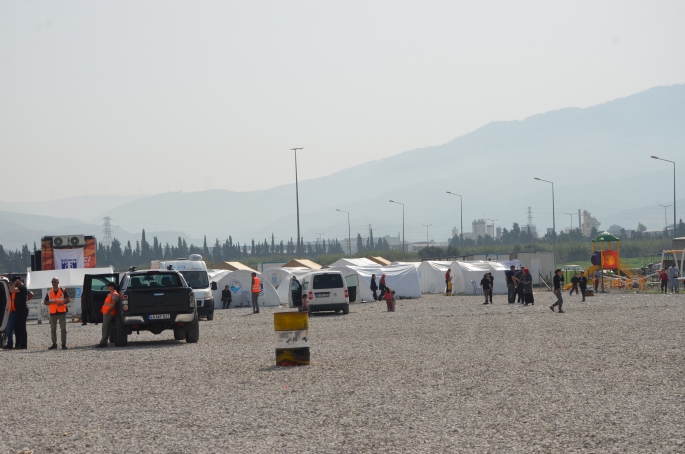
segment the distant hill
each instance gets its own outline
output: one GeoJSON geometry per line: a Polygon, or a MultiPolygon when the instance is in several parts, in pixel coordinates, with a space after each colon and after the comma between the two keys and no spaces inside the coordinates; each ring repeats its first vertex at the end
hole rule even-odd
{"type": "MultiPolygon", "coordinates": [[[[648,158],[653,154],[678,161],[679,169],[685,169],[685,84],[654,88],[631,96],[588,108],[567,108],[533,116],[521,121],[494,122],[444,144],[413,150],[343,170],[326,177],[299,182],[302,233],[306,241],[315,239],[319,232],[325,238],[343,238],[347,236],[347,217],[334,208],[351,211],[352,235],[367,232],[369,223],[373,225],[375,235],[396,234],[402,229],[402,209],[387,200],[404,201],[407,241],[421,241],[426,239],[426,224],[430,224],[429,235],[439,241],[447,240],[453,226],[459,226],[459,198],[445,194],[449,190],[464,196],[464,228],[468,233],[475,218],[497,219],[495,225],[510,228],[513,222],[526,223],[526,208],[531,205],[539,232],[551,225],[551,187],[532,178],[537,177],[555,181],[557,226],[560,230],[570,225],[571,215],[584,207],[602,222],[602,228],[615,223],[627,228],[635,228],[638,220],[656,229],[663,225],[663,209],[657,205],[672,202],[672,174],[669,165],[648,158]]],[[[165,230],[182,231],[197,238],[207,234],[208,242],[231,235],[237,241],[262,240],[273,232],[279,242],[295,236],[295,192],[293,184],[260,191],[242,192],[215,190],[189,193],[175,192],[145,197],[119,204],[115,200],[93,205],[110,207],[95,215],[92,208],[83,208],[82,216],[74,206],[68,215],[93,222],[105,213],[114,219],[114,224],[130,232],[165,230]]],[[[678,198],[685,198],[685,183],[678,186],[678,198]]],[[[685,206],[679,204],[679,217],[684,217],[685,206]]],[[[317,159],[304,154],[300,159],[317,159]]],[[[217,168],[215,178],[222,178],[217,168]]]]}

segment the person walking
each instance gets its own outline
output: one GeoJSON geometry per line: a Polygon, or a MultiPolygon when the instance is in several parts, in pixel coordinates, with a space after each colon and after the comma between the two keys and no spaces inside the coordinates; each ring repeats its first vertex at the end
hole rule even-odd
{"type": "Polygon", "coordinates": [[[530,305],[534,305],[533,286],[533,281],[532,276],[527,268],[523,267],[523,273],[520,280],[524,295],[524,306],[530,305]]]}
{"type": "Polygon", "coordinates": [[[489,273],[485,273],[482,280],[480,282],[480,286],[482,287],[482,291],[484,296],[484,301],[483,305],[485,305],[489,304],[488,301],[488,297],[492,298],[491,283],[489,273]]]}
{"type": "Polygon", "coordinates": [[[222,300],[223,305],[223,309],[228,309],[230,305],[232,302],[232,295],[228,285],[225,285],[225,287],[222,291],[221,302],[222,300]]]}
{"type": "Polygon", "coordinates": [[[516,287],[515,266],[511,265],[509,271],[505,272],[505,275],[508,292],[508,304],[515,304],[516,295],[516,291],[515,293],[516,287]]]}
{"type": "Polygon", "coordinates": [[[575,273],[571,280],[572,287],[570,292],[570,296],[572,296],[574,291],[575,291],[577,296],[579,294],[578,287],[578,279],[579,281],[578,275],[579,274],[575,273]]]}
{"type": "Polygon", "coordinates": [[[251,284],[251,291],[252,303],[253,313],[259,313],[258,299],[261,289],[260,283],[260,279],[257,277],[255,272],[250,273],[252,277],[251,284]]]}
{"type": "Polygon", "coordinates": [[[586,276],[585,275],[584,271],[581,271],[580,276],[578,279],[578,286],[579,286],[582,297],[582,301],[580,302],[585,302],[587,283],[588,281],[586,276]]]}
{"type": "Polygon", "coordinates": [[[679,293],[679,271],[675,264],[668,268],[668,275],[670,283],[671,293],[679,293]]]}
{"type": "Polygon", "coordinates": [[[5,329],[7,338],[7,344],[2,348],[6,350],[10,350],[14,348],[14,333],[15,311],[15,293],[10,293],[10,303],[9,313],[5,329]]]}
{"type": "Polygon", "coordinates": [[[103,314],[102,335],[100,342],[95,348],[107,348],[111,324],[116,314],[116,306],[120,296],[116,290],[116,285],[114,282],[110,282],[106,285],[109,292],[101,309],[101,313],[103,314]]]}
{"type": "Polygon", "coordinates": [[[448,296],[451,292],[450,286],[451,276],[451,269],[448,269],[445,274],[446,294],[448,294],[448,296]]]}
{"type": "Polygon", "coordinates": [[[660,270],[659,273],[660,289],[660,293],[668,294],[668,286],[669,278],[668,273],[664,270],[660,270]]]}
{"type": "Polygon", "coordinates": [[[12,278],[13,285],[9,292],[14,293],[14,300],[15,316],[13,329],[16,340],[15,349],[27,349],[27,335],[26,322],[29,314],[28,301],[34,296],[33,292],[29,291],[20,277],[16,276],[12,278]]]}
{"type": "Polygon", "coordinates": [[[44,305],[48,306],[49,310],[49,319],[52,344],[49,350],[53,350],[57,349],[57,340],[56,331],[57,323],[59,322],[60,327],[62,350],[67,349],[66,343],[67,337],[66,324],[67,304],[71,301],[65,288],[60,288],[58,278],[54,277],[51,282],[53,287],[45,294],[44,305]]]}
{"type": "Polygon", "coordinates": [[[549,307],[554,313],[554,307],[557,306],[559,307],[558,313],[564,313],[562,308],[563,302],[562,291],[562,287],[564,279],[562,273],[562,269],[556,269],[554,279],[553,277],[554,293],[558,299],[554,304],[549,307]]]}
{"type": "Polygon", "coordinates": [[[386,290],[386,275],[384,274],[383,273],[380,279],[379,284],[380,298],[384,298],[384,297],[386,290]]]}
{"type": "Polygon", "coordinates": [[[596,274],[595,274],[593,282],[595,294],[598,290],[599,284],[600,283],[599,279],[596,274]]]}
{"type": "Polygon", "coordinates": [[[372,291],[373,295],[374,302],[378,301],[377,290],[378,290],[378,286],[376,282],[376,275],[372,274],[370,286],[370,290],[372,291]]]}
{"type": "Polygon", "coordinates": [[[490,281],[490,285],[489,300],[492,305],[492,299],[494,288],[494,277],[491,272],[488,272],[487,274],[490,281]]]}

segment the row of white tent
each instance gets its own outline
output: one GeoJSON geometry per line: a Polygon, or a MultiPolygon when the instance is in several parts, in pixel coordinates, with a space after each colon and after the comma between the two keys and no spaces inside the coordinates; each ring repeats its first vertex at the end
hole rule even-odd
{"type": "MultiPolygon", "coordinates": [[[[445,272],[450,268],[453,285],[453,294],[474,294],[480,286],[481,280],[486,273],[491,272],[494,278],[494,294],[506,294],[507,290],[504,273],[512,264],[519,270],[521,266],[520,261],[473,261],[469,262],[453,261],[397,262],[382,266],[368,259],[348,259],[344,258],[319,271],[342,271],[348,285],[357,287],[355,302],[366,301],[373,301],[373,295],[370,289],[371,279],[374,274],[378,285],[382,275],[386,275],[386,285],[394,291],[397,298],[419,298],[424,294],[440,294],[446,291],[445,272]]],[[[257,273],[261,280],[262,290],[258,299],[260,306],[276,306],[289,303],[290,284],[292,277],[300,280],[307,274],[317,270],[305,268],[270,268],[261,273],[257,273]]],[[[216,282],[218,288],[213,293],[216,308],[222,308],[221,294],[227,285],[232,293],[232,302],[230,307],[249,307],[251,299],[251,270],[209,270],[210,280],[216,282]]]]}

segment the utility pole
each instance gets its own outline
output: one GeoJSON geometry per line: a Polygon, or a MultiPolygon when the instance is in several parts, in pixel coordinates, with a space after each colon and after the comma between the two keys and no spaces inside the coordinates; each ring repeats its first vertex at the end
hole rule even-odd
{"type": "Polygon", "coordinates": [[[428,248],[429,244],[429,230],[428,228],[433,225],[431,224],[427,224],[422,225],[425,226],[427,231],[427,235],[426,248],[428,248]]]}
{"type": "Polygon", "coordinates": [[[301,259],[301,242],[300,229],[299,206],[299,192],[298,185],[297,162],[297,151],[303,149],[303,147],[296,147],[289,150],[296,152],[294,153],[295,161],[295,169],[296,189],[296,193],[297,227],[297,251],[298,259],[301,259]]]}

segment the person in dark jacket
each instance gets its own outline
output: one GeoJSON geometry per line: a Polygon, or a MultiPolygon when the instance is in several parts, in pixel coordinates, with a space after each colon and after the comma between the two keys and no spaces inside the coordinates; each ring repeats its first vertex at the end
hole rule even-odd
{"type": "Polygon", "coordinates": [[[521,281],[521,279],[523,275],[524,274],[522,269],[516,272],[516,277],[517,281],[516,284],[517,302],[520,303],[524,303],[524,290],[523,285],[521,281]]]}
{"type": "Polygon", "coordinates": [[[562,291],[562,287],[564,280],[563,274],[561,269],[556,269],[554,279],[553,277],[554,293],[558,299],[554,304],[549,307],[554,313],[554,307],[557,306],[559,307],[558,313],[564,313],[562,308],[563,302],[562,291]]]}
{"type": "Polygon", "coordinates": [[[387,287],[386,286],[386,276],[387,275],[383,274],[380,279],[379,284],[380,298],[384,298],[385,292],[387,287]]]}
{"type": "Polygon", "coordinates": [[[225,287],[222,291],[221,302],[222,300],[223,305],[223,309],[228,309],[230,305],[232,302],[232,295],[228,285],[225,285],[225,287]]]}
{"type": "Polygon", "coordinates": [[[579,278],[577,273],[575,273],[573,277],[571,279],[572,289],[571,287],[570,295],[572,296],[574,291],[576,292],[576,296],[579,292],[578,287],[579,278]]]}
{"type": "Polygon", "coordinates": [[[14,335],[16,339],[15,349],[27,349],[27,335],[26,322],[29,314],[28,301],[34,296],[33,292],[29,291],[20,277],[15,276],[11,279],[13,285],[9,292],[14,293],[15,318],[14,325],[14,335]]]}
{"type": "Polygon", "coordinates": [[[372,291],[373,295],[374,302],[378,301],[378,298],[377,293],[378,287],[376,283],[376,278],[375,274],[372,274],[370,286],[370,290],[372,291]]]}
{"type": "Polygon", "coordinates": [[[533,283],[532,276],[527,268],[523,268],[523,273],[520,279],[520,284],[522,288],[524,295],[524,305],[526,306],[530,304],[534,305],[533,287],[533,283]]]}
{"type": "MultiPolygon", "coordinates": [[[[489,275],[489,273],[485,273],[482,280],[480,281],[480,285],[482,288],[483,293],[485,302],[482,304],[485,305],[489,304],[488,302],[488,298],[492,299],[492,290],[491,283],[489,275]]],[[[492,303],[491,299],[490,301],[490,305],[492,303]]]]}
{"type": "Polygon", "coordinates": [[[588,280],[584,273],[584,271],[581,271],[580,276],[578,279],[578,286],[579,286],[582,297],[582,302],[586,301],[585,300],[587,284],[588,280]]]}

